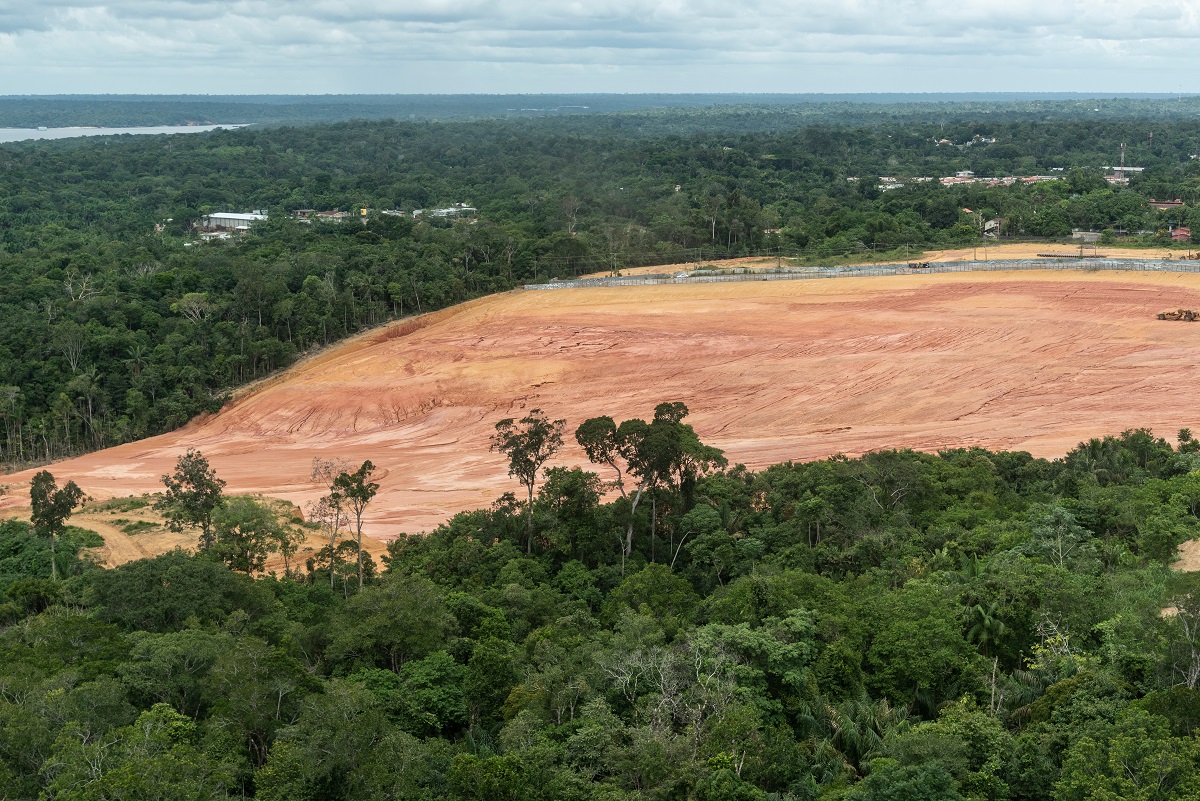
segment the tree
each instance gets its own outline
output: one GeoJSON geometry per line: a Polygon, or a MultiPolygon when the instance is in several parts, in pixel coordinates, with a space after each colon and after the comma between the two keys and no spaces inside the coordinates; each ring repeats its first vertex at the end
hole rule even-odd
{"type": "Polygon", "coordinates": [[[265,764],[271,744],[279,730],[296,722],[303,698],[312,692],[316,683],[303,666],[283,649],[273,647],[259,638],[243,635],[232,640],[229,648],[222,652],[201,682],[202,698],[212,708],[211,721],[231,737],[240,741],[257,768],[265,764]]]}
{"type": "Polygon", "coordinates": [[[532,553],[533,529],[533,494],[539,470],[563,446],[562,433],[565,424],[564,420],[551,420],[539,409],[532,409],[529,414],[517,421],[510,418],[499,421],[491,438],[491,450],[501,452],[509,457],[509,475],[516,478],[527,489],[527,553],[532,553]]]}
{"type": "Polygon", "coordinates": [[[284,578],[292,578],[291,560],[305,541],[306,537],[303,529],[293,525],[284,524],[278,526],[272,536],[272,542],[271,549],[279,552],[284,562],[284,578]]]}
{"type": "Polygon", "coordinates": [[[282,528],[271,509],[253,498],[238,497],[231,499],[213,513],[213,523],[215,541],[213,549],[218,558],[233,570],[249,575],[263,569],[268,552],[277,548],[282,535],[282,528]]]}
{"type": "Polygon", "coordinates": [[[1168,580],[1166,604],[1173,613],[1164,615],[1169,646],[1169,660],[1173,679],[1191,691],[1200,687],[1200,579],[1195,572],[1180,572],[1172,574],[1168,580]]]}
{"type": "Polygon", "coordinates": [[[255,626],[275,613],[278,605],[274,595],[265,584],[231,572],[227,567],[211,559],[175,550],[153,558],[136,560],[112,569],[86,573],[87,592],[94,616],[124,629],[160,632],[177,631],[189,623],[205,626],[223,624],[233,614],[255,626]]]}
{"type": "Polygon", "coordinates": [[[686,496],[698,476],[727,463],[721,450],[701,443],[691,426],[682,422],[689,412],[682,402],[660,403],[650,424],[638,419],[626,420],[619,425],[609,416],[588,419],[576,429],[575,438],[593,463],[610,465],[618,475],[614,485],[630,503],[629,516],[623,548],[623,560],[633,553],[634,514],[645,492],[663,483],[671,483],[686,496]],[[631,491],[626,491],[625,477],[637,479],[637,486],[631,491]]]}
{"type": "Polygon", "coordinates": [[[1065,569],[1086,570],[1096,564],[1094,538],[1091,532],[1078,524],[1072,514],[1058,503],[1034,509],[1030,514],[1030,526],[1031,538],[1024,548],[1029,555],[1042,557],[1056,568],[1065,569]]]}
{"type": "MultiPolygon", "coordinates": [[[[331,556],[336,552],[338,534],[342,527],[348,522],[345,517],[345,511],[334,498],[332,493],[322,497],[309,505],[308,510],[310,520],[318,523],[328,535],[329,543],[324,550],[328,551],[331,556]]],[[[331,568],[330,575],[330,582],[331,590],[334,586],[334,572],[331,568]]]]}
{"type": "Polygon", "coordinates": [[[229,766],[216,761],[197,745],[196,723],[163,702],[140,714],[135,724],[116,729],[101,738],[90,737],[76,729],[67,731],[55,745],[55,754],[46,767],[49,797],[66,801],[108,801],[112,799],[193,799],[197,801],[227,797],[236,783],[229,766]]]}
{"type": "Polygon", "coordinates": [[[326,658],[332,663],[359,668],[380,667],[399,673],[406,661],[422,658],[442,646],[446,633],[454,627],[455,619],[447,609],[441,592],[433,582],[422,576],[391,572],[381,581],[351,599],[336,617],[326,658]]]}
{"type": "Polygon", "coordinates": [[[388,726],[376,700],[368,689],[343,679],[332,679],[323,693],[313,694],[304,700],[296,723],[285,730],[270,749],[268,763],[255,774],[256,798],[268,801],[302,798],[345,798],[366,797],[361,786],[361,766],[370,758],[388,726]]]}
{"type": "Polygon", "coordinates": [[[155,508],[164,512],[168,527],[173,531],[181,532],[188,527],[200,528],[199,547],[206,552],[215,546],[213,523],[213,513],[223,502],[222,492],[226,482],[218,477],[200,451],[190,447],[185,454],[179,457],[173,474],[161,476],[166,490],[163,498],[156,502],[155,508]]]}
{"type": "Polygon", "coordinates": [[[1119,799],[1133,801],[1170,801],[1196,798],[1200,790],[1200,751],[1194,737],[1172,737],[1166,720],[1139,709],[1130,709],[1121,713],[1114,723],[1096,722],[1064,752],[1061,777],[1054,787],[1056,801],[1084,801],[1088,799],[1119,799]]]}
{"type": "Polygon", "coordinates": [[[956,782],[940,763],[933,761],[917,765],[901,766],[891,759],[878,759],[873,761],[871,772],[864,780],[850,789],[844,797],[850,801],[873,801],[885,799],[889,801],[962,801],[963,797],[958,791],[956,782]]]}
{"type": "Polygon", "coordinates": [[[59,490],[52,474],[44,470],[39,472],[32,478],[30,492],[32,509],[31,520],[36,534],[49,539],[51,547],[51,558],[52,578],[57,581],[56,541],[72,511],[85,497],[83,492],[72,480],[59,490]]]}
{"type": "Polygon", "coordinates": [[[375,468],[371,460],[366,460],[354,473],[342,472],[334,480],[330,493],[331,501],[339,508],[348,508],[353,515],[354,519],[358,558],[358,581],[360,592],[363,586],[362,518],[366,507],[376,494],[379,485],[369,480],[375,468]]]}

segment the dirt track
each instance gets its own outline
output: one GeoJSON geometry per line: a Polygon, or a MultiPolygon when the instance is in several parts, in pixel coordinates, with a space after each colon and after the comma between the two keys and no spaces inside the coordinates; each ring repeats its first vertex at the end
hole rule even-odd
{"type": "MultiPolygon", "coordinates": [[[[589,415],[648,416],[660,400],[683,400],[701,437],[750,467],[885,447],[937,448],[978,445],[1058,456],[1083,439],[1144,425],[1167,437],[1183,426],[1200,427],[1190,388],[1200,383],[1200,324],[1157,322],[1153,313],[1168,307],[1200,307],[1200,276],[1168,273],[1046,272],[923,275],[810,281],[638,287],[510,293],[370,333],[307,361],[244,396],[217,415],[176,432],[52,466],[56,478],[75,480],[96,498],[153,492],[184,448],[200,447],[233,492],[258,492],[304,505],[323,491],[308,479],[311,458],[371,459],[379,468],[380,493],[368,511],[368,532],[377,537],[427,530],[455,511],[488,505],[505,490],[517,490],[502,456],[487,451],[494,422],[538,406],[574,427],[589,415]]],[[[18,503],[30,473],[5,477],[13,491],[0,505],[18,503]]],[[[570,465],[586,463],[578,449],[568,449],[559,462],[570,465]]]]}

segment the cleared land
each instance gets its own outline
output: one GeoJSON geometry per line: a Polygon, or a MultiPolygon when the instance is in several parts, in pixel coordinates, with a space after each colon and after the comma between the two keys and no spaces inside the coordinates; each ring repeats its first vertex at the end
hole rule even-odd
{"type": "MultiPolygon", "coordinates": [[[[89,550],[96,561],[104,565],[113,566],[167,552],[177,548],[188,550],[196,548],[196,531],[175,532],[168,529],[161,514],[155,511],[146,498],[119,498],[114,500],[89,501],[70,517],[70,525],[93,531],[103,536],[104,545],[89,550]]],[[[304,537],[291,561],[292,567],[303,566],[306,560],[314,555],[329,542],[322,531],[301,529],[304,537]]],[[[284,575],[284,559],[277,553],[271,553],[266,562],[263,572],[284,575]]],[[[372,554],[377,564],[386,551],[386,542],[364,538],[364,549],[372,554]]],[[[276,513],[284,523],[300,512],[289,504],[275,502],[276,513]]],[[[28,508],[15,508],[0,511],[0,517],[15,515],[28,520],[28,508]]]]}
{"type": "MultiPolygon", "coordinates": [[[[201,449],[234,492],[260,493],[305,505],[324,491],[308,477],[313,456],[375,462],[381,490],[368,511],[368,533],[380,538],[429,529],[459,510],[485,506],[517,484],[506,476],[506,461],[486,445],[496,421],[536,407],[567,420],[569,431],[590,415],[649,416],[660,400],[683,400],[701,437],[750,467],[886,447],[935,449],[976,445],[1059,456],[1085,438],[1145,425],[1168,437],[1184,426],[1200,427],[1191,389],[1200,381],[1200,324],[1161,322],[1153,315],[1164,308],[1200,307],[1200,274],[1040,272],[919,275],[810,281],[658,286],[510,293],[374,331],[331,349],[244,394],[220,413],[173,433],[56,464],[51,469],[59,480],[73,479],[97,499],[158,491],[160,477],[189,445],[201,449]]],[[[0,511],[26,503],[29,472],[5,477],[11,493],[0,499],[0,511]]],[[[586,462],[573,447],[558,461],[569,466],[586,462]]]]}
{"type": "MultiPolygon", "coordinates": [[[[944,263],[963,262],[977,260],[1008,260],[1033,259],[1045,254],[1052,254],[1066,257],[1079,256],[1080,247],[1063,244],[1035,243],[1007,243],[1002,244],[913,253],[912,260],[944,263]]],[[[1194,249],[1166,248],[1139,248],[1100,246],[1098,251],[1088,244],[1084,250],[1087,255],[1098,253],[1114,258],[1175,260],[1184,259],[1198,251],[1194,249]]],[[[786,258],[779,261],[774,257],[747,257],[730,260],[706,261],[701,265],[707,269],[724,269],[737,268],[753,270],[773,269],[779,266],[802,269],[803,265],[786,258]]],[[[629,268],[620,271],[623,276],[631,276],[660,273],[671,273],[697,267],[696,263],[677,265],[665,265],[629,268]]],[[[859,254],[832,260],[841,265],[872,264],[872,259],[859,254]]],[[[883,258],[877,264],[903,264],[905,260],[883,258]]],[[[611,274],[606,271],[580,276],[588,278],[606,277],[611,274]]]]}

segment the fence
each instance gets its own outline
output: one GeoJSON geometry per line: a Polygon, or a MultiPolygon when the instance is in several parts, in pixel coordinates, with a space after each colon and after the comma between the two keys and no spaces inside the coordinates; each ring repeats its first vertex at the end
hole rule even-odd
{"type": "Polygon", "coordinates": [[[938,263],[934,262],[923,268],[911,268],[904,264],[869,266],[853,266],[784,271],[679,277],[618,277],[556,281],[549,283],[524,285],[525,290],[543,290],[572,288],[717,283],[752,281],[806,280],[845,277],[872,277],[937,273],[958,273],[988,271],[1057,270],[1098,271],[1103,270],[1128,271],[1200,273],[1200,263],[1186,260],[1112,259],[1065,258],[1061,259],[1028,259],[1005,261],[996,260],[938,263]]]}

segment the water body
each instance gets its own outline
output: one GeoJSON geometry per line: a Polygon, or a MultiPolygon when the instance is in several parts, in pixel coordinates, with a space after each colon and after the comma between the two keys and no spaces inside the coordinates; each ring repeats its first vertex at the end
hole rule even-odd
{"type": "Polygon", "coordinates": [[[227,124],[225,125],[201,125],[117,128],[85,127],[52,128],[42,129],[16,128],[0,128],[0,143],[47,139],[59,139],[90,136],[109,136],[125,134],[136,135],[153,135],[207,132],[221,128],[226,129],[245,128],[247,124],[227,124]]]}

